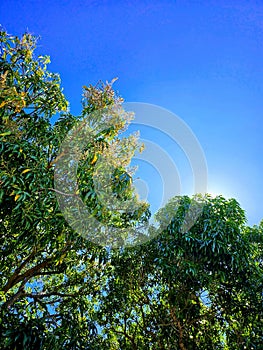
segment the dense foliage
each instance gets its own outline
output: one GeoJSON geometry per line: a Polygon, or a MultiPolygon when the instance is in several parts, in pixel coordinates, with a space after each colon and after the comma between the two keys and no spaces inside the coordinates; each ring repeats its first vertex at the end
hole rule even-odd
{"type": "Polygon", "coordinates": [[[62,92],[59,75],[48,72],[49,57],[45,56],[34,57],[36,39],[28,33],[20,39],[1,31],[0,84],[0,239],[2,251],[0,259],[0,348],[5,350],[26,349],[178,349],[182,350],[207,349],[261,349],[263,337],[262,328],[263,315],[262,298],[262,244],[263,224],[251,228],[247,226],[244,212],[234,199],[227,200],[220,196],[213,198],[208,195],[190,198],[186,196],[174,198],[155,215],[158,225],[148,227],[153,239],[147,243],[128,248],[111,249],[92,243],[73,230],[61,213],[54,184],[54,172],[62,141],[76,123],[86,118],[93,133],[86,146],[78,168],[78,191],[89,211],[102,225],[120,228],[125,241],[125,232],[147,221],[149,214],[148,205],[137,198],[132,188],[132,173],[128,167],[135,150],[141,147],[135,135],[120,137],[132,117],[122,109],[122,99],[116,95],[110,83],[84,87],[82,116],[72,116],[67,110],[67,102],[62,92]],[[132,210],[128,212],[104,204],[94,187],[95,165],[106,154],[112,167],[108,185],[116,202],[133,201],[132,210]],[[202,211],[195,223],[186,230],[190,206],[202,204],[202,211]],[[108,127],[102,130],[95,127],[98,121],[108,127]],[[52,124],[50,118],[58,114],[57,121],[52,124]]]}

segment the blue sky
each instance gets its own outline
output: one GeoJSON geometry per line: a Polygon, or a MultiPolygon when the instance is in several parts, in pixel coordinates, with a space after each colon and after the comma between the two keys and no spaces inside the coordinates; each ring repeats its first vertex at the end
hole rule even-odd
{"type": "MultiPolygon", "coordinates": [[[[170,110],[184,120],[196,135],[205,153],[208,169],[208,190],[214,194],[218,193],[236,198],[246,211],[250,225],[258,224],[262,217],[262,198],[263,194],[262,179],[263,86],[263,3],[259,1],[124,1],[81,1],[77,0],[59,1],[25,1],[2,0],[0,4],[0,22],[9,33],[21,35],[26,30],[42,37],[39,42],[38,53],[51,55],[51,70],[60,73],[65,94],[70,102],[71,113],[80,114],[82,86],[95,83],[99,80],[110,80],[116,76],[120,79],[115,83],[115,87],[128,102],[143,102],[155,104],[170,110]]],[[[154,170],[146,167],[141,174],[149,184],[149,200],[154,201],[160,184],[154,170]],[[153,185],[153,177],[157,181],[158,185],[153,185]]],[[[160,144],[170,154],[179,153],[177,145],[171,145],[171,140],[146,131],[147,137],[160,144]]],[[[180,156],[177,160],[178,170],[185,159],[180,156]]]]}

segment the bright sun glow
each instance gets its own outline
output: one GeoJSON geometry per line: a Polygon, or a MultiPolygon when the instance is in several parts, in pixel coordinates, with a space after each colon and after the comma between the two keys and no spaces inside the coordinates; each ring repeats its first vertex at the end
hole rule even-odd
{"type": "Polygon", "coordinates": [[[207,193],[208,193],[213,197],[217,197],[215,196],[221,195],[225,198],[227,199],[231,198],[235,198],[235,196],[230,189],[228,189],[224,186],[216,185],[210,184],[212,185],[208,185],[208,188],[207,193]]]}

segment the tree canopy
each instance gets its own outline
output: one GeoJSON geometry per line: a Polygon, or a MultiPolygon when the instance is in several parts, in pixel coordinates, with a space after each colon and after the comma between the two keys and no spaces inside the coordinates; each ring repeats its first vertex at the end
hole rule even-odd
{"type": "Polygon", "coordinates": [[[0,261],[0,348],[5,350],[26,349],[169,349],[173,350],[222,349],[228,350],[245,349],[260,349],[263,340],[262,325],[263,318],[262,295],[262,243],[263,223],[253,227],[246,226],[245,213],[235,199],[197,195],[192,197],[180,196],[173,198],[156,215],[157,226],[148,225],[150,213],[148,204],[137,197],[133,187],[133,172],[129,165],[135,151],[142,148],[137,135],[123,136],[122,132],[127,129],[132,116],[122,108],[123,100],[108,82],[83,87],[81,116],[73,116],[68,109],[68,103],[61,88],[59,75],[48,71],[47,66],[50,61],[49,56],[36,56],[36,38],[28,33],[19,38],[0,31],[0,44],[0,239],[2,250],[0,261]],[[78,156],[76,176],[78,186],[65,194],[56,183],[56,178],[67,180],[65,168],[56,169],[57,163],[66,164],[64,139],[68,136],[80,137],[84,122],[90,133],[78,156]],[[69,204],[76,194],[81,199],[91,216],[99,224],[85,227],[87,234],[79,234],[71,224],[75,214],[63,211],[60,199],[69,204]],[[201,204],[201,213],[192,225],[188,225],[189,208],[201,204]],[[141,224],[146,226],[152,239],[143,244],[136,235],[141,224]],[[113,247],[105,246],[101,238],[117,229],[117,233],[110,236],[113,247]],[[139,243],[125,249],[124,242],[130,239],[129,233],[139,243]],[[101,186],[107,190],[99,191],[97,186],[101,186]],[[50,120],[57,115],[56,123],[50,120]]]}

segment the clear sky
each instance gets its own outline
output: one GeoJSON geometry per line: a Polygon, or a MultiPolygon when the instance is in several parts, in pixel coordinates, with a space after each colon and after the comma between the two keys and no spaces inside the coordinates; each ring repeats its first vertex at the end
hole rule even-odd
{"type": "MultiPolygon", "coordinates": [[[[227,197],[235,197],[246,211],[250,225],[257,224],[263,218],[262,207],[263,188],[262,183],[263,166],[262,162],[263,104],[263,1],[227,1],[213,0],[201,1],[135,1],[115,0],[87,1],[83,0],[51,1],[23,0],[25,1],[4,0],[0,1],[0,22],[9,33],[19,35],[27,30],[42,37],[39,42],[38,53],[51,55],[50,70],[60,73],[65,94],[71,104],[71,113],[80,114],[82,86],[118,77],[115,87],[128,102],[145,102],[161,106],[171,111],[184,120],[196,135],[205,153],[208,167],[208,190],[214,194],[220,193],[227,197]]],[[[161,137],[160,144],[171,154],[177,152],[168,139],[161,137]]],[[[148,183],[150,201],[151,183],[154,170],[142,173],[148,183]]],[[[158,138],[152,131],[152,137],[157,142],[158,138]]]]}

